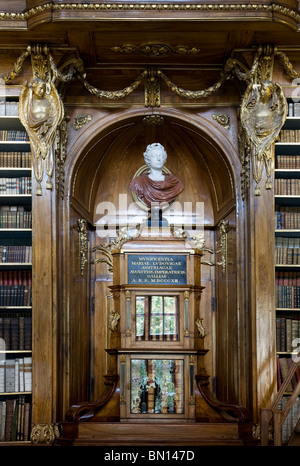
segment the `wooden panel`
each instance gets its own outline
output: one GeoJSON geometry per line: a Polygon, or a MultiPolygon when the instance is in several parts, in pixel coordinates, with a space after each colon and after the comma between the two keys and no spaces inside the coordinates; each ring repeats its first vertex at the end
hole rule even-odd
{"type": "Polygon", "coordinates": [[[89,399],[90,349],[90,275],[89,266],[85,267],[83,274],[81,274],[80,261],[79,236],[77,229],[77,224],[78,214],[73,211],[70,223],[70,277],[68,294],[69,298],[68,312],[69,316],[69,383],[70,389],[69,400],[69,404],[77,403],[80,400],[89,399]]]}
{"type": "Polygon", "coordinates": [[[216,239],[215,250],[219,251],[216,255],[216,261],[221,264],[217,266],[216,273],[216,377],[217,395],[218,399],[228,402],[238,403],[239,382],[239,369],[237,365],[238,361],[237,357],[238,349],[239,331],[237,319],[237,288],[236,263],[237,259],[236,250],[236,229],[235,210],[224,220],[228,222],[228,231],[225,237],[226,245],[226,249],[223,255],[221,251],[221,236],[219,227],[216,232],[216,239]]]}

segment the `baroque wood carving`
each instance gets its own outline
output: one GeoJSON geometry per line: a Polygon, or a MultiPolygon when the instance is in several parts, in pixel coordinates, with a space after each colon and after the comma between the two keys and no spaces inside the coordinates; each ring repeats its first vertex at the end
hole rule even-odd
{"type": "Polygon", "coordinates": [[[282,87],[277,83],[272,82],[272,74],[274,58],[274,49],[267,47],[262,50],[255,65],[254,72],[252,73],[251,80],[244,95],[241,105],[240,122],[247,136],[252,163],[252,168],[253,178],[256,184],[255,189],[255,195],[261,195],[260,184],[262,176],[263,168],[265,168],[267,177],[266,185],[266,189],[271,189],[272,185],[271,181],[274,165],[274,143],[277,138],[286,118],[288,109],[286,99],[282,87]]]}
{"type": "MultiPolygon", "coordinates": [[[[247,84],[247,89],[241,105],[239,138],[241,163],[242,197],[244,198],[246,190],[249,185],[250,167],[250,158],[252,162],[253,177],[256,184],[255,194],[260,194],[259,184],[264,166],[268,177],[266,188],[272,187],[270,181],[273,169],[273,144],[285,120],[287,112],[287,106],[283,92],[279,84],[272,82],[272,72],[274,59],[278,57],[286,73],[293,79],[299,76],[285,54],[272,46],[259,46],[250,70],[237,58],[234,49],[230,58],[226,63],[218,81],[208,88],[194,91],[181,88],[171,81],[162,70],[155,68],[146,69],[137,77],[135,81],[123,89],[115,91],[105,91],[96,88],[86,81],[84,69],[81,59],[75,58],[67,63],[69,70],[66,74],[62,74],[56,67],[52,56],[47,46],[36,45],[28,47],[18,59],[10,72],[2,76],[3,83],[8,83],[21,73],[24,61],[27,57],[31,56],[33,72],[33,80],[31,84],[25,83],[20,98],[20,119],[28,131],[34,154],[35,175],[38,183],[37,194],[41,194],[41,183],[45,169],[47,176],[47,188],[52,189],[52,176],[55,156],[54,152],[55,138],[64,117],[64,110],[61,98],[56,87],[57,82],[66,83],[75,78],[82,82],[87,91],[100,98],[115,101],[122,99],[131,94],[144,80],[145,90],[145,107],[160,107],[161,80],[165,83],[170,90],[181,97],[190,100],[203,99],[218,91],[223,84],[230,79],[237,78],[247,84]],[[42,111],[44,120],[42,124],[36,125],[30,116],[38,111],[42,111]],[[263,121],[262,112],[268,112],[269,128],[259,129],[258,121],[263,121]],[[37,111],[37,100],[40,106],[37,111]],[[270,82],[269,87],[264,83],[270,82]]],[[[226,128],[230,124],[223,116],[212,116],[226,128]]],[[[59,173],[62,174],[62,166],[59,173]]]]}

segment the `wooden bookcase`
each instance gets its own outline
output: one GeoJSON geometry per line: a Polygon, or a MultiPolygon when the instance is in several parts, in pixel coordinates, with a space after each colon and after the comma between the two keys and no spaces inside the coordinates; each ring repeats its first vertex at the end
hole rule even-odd
{"type": "MultiPolygon", "coordinates": [[[[289,113],[281,132],[279,141],[275,144],[275,184],[274,188],[275,196],[274,200],[275,208],[275,265],[276,313],[276,340],[278,385],[279,387],[287,372],[293,356],[299,347],[300,329],[300,104],[289,100],[289,113]]],[[[283,431],[283,442],[288,439],[294,420],[299,418],[300,404],[296,403],[286,422],[283,431]]],[[[288,400],[288,392],[292,392],[293,387],[291,386],[282,401],[283,405],[288,400]]]]}
{"type": "Polygon", "coordinates": [[[31,187],[31,158],[29,141],[24,128],[21,124],[18,115],[18,91],[10,89],[8,93],[0,98],[0,341],[1,345],[0,358],[0,442],[24,442],[29,441],[30,433],[32,397],[32,294],[31,290],[32,278],[32,250],[31,187]]]}

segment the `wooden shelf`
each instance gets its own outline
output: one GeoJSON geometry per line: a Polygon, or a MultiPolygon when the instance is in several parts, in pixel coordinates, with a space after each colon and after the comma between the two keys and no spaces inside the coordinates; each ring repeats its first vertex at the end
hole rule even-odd
{"type": "Polygon", "coordinates": [[[18,115],[1,115],[0,118],[0,129],[5,130],[10,129],[21,130],[25,131],[25,129],[20,120],[19,119],[18,115]]]}
{"type": "Polygon", "coordinates": [[[0,167],[0,179],[2,176],[9,177],[25,176],[26,175],[31,176],[32,170],[31,172],[31,168],[27,167],[11,167],[13,168],[5,167],[0,167]]]}
{"type": "Polygon", "coordinates": [[[15,395],[13,396],[20,395],[30,395],[33,393],[31,392],[0,392],[0,397],[2,396],[6,396],[15,395]]]}
{"type": "Polygon", "coordinates": [[[276,308],[276,311],[281,312],[288,312],[286,313],[293,312],[300,312],[300,308],[276,308]]]}
{"type": "Polygon", "coordinates": [[[275,231],[275,235],[277,236],[292,237],[299,237],[300,235],[300,229],[276,229],[275,231]]]}

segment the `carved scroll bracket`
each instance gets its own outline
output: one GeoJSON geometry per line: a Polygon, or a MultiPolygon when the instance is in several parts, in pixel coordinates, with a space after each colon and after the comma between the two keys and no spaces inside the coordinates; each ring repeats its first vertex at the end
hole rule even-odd
{"type": "MultiPolygon", "coordinates": [[[[209,248],[205,246],[205,242],[204,233],[202,232],[197,235],[190,236],[181,228],[175,228],[171,226],[170,230],[174,237],[183,239],[195,250],[200,250],[204,253],[209,252],[207,253],[212,254],[214,253],[213,249],[209,248]]],[[[205,265],[214,266],[213,262],[209,260],[202,259],[200,264],[205,265]]]]}
{"type": "Polygon", "coordinates": [[[101,257],[95,258],[94,261],[95,264],[100,263],[106,263],[108,267],[108,272],[113,272],[113,256],[112,251],[121,249],[122,245],[127,242],[132,240],[140,235],[140,225],[139,227],[129,228],[125,227],[119,230],[117,236],[115,240],[106,242],[96,246],[92,250],[96,253],[100,251],[101,257]]]}

